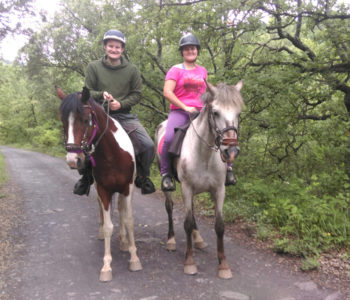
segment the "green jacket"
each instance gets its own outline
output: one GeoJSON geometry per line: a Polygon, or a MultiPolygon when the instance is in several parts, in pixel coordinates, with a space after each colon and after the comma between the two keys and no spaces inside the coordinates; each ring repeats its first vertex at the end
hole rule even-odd
{"type": "Polygon", "coordinates": [[[129,113],[132,107],[141,101],[141,97],[142,81],[140,72],[136,66],[125,59],[126,58],[121,57],[121,64],[117,66],[113,66],[108,63],[105,56],[100,59],[89,63],[86,69],[85,80],[85,85],[90,91],[92,97],[98,102],[102,104],[104,100],[103,97],[103,92],[106,91],[114,96],[114,98],[120,102],[121,108],[116,111],[110,111],[110,114],[123,113],[129,113]]]}

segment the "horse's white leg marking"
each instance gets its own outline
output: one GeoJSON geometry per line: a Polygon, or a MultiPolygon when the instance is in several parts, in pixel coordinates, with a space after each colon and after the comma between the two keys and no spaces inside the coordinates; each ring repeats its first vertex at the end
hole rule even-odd
{"type": "Polygon", "coordinates": [[[126,229],[127,229],[129,240],[129,249],[130,257],[129,270],[132,271],[137,271],[142,270],[142,266],[140,261],[137,255],[137,249],[135,244],[134,233],[134,226],[132,212],[131,202],[132,196],[132,190],[129,196],[125,196],[121,194],[119,196],[119,202],[117,203],[123,203],[123,205],[120,205],[121,210],[124,217],[124,221],[126,229]]]}
{"type": "Polygon", "coordinates": [[[112,270],[110,265],[111,265],[112,258],[111,253],[111,238],[113,231],[113,227],[114,227],[111,220],[110,209],[110,205],[108,209],[108,210],[103,209],[103,220],[104,218],[103,227],[104,237],[105,251],[103,260],[104,262],[103,268],[101,269],[100,276],[100,281],[110,281],[112,278],[112,270]]]}
{"type": "Polygon", "coordinates": [[[119,232],[118,237],[120,241],[120,250],[124,252],[128,251],[129,249],[129,244],[128,240],[126,236],[125,220],[124,211],[124,202],[122,199],[121,195],[119,195],[118,200],[118,207],[120,224],[119,228],[119,232]]]}
{"type": "MultiPolygon", "coordinates": [[[[99,225],[98,238],[99,240],[103,240],[104,238],[103,223],[104,225],[103,216],[103,207],[100,200],[98,198],[99,212],[99,225]]],[[[95,186],[96,188],[96,184],[95,182],[95,186]]]]}

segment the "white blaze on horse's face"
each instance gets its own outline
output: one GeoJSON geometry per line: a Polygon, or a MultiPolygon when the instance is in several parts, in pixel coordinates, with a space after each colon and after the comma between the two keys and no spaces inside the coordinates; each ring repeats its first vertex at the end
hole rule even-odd
{"type": "MultiPolygon", "coordinates": [[[[66,161],[69,167],[73,169],[77,169],[78,167],[78,162],[84,160],[84,155],[81,151],[81,153],[68,152],[66,156],[66,161]]],[[[74,124],[75,120],[74,115],[73,113],[70,113],[68,120],[67,140],[67,144],[77,144],[75,143],[74,130],[74,124]]]]}

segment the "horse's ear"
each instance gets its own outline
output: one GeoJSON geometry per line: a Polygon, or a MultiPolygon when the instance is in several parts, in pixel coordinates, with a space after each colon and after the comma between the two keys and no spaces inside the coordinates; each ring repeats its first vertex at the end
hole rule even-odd
{"type": "Polygon", "coordinates": [[[83,88],[82,93],[82,97],[81,99],[83,103],[87,103],[88,99],[89,101],[90,96],[90,92],[88,88],[84,87],[83,88]]]}
{"type": "Polygon", "coordinates": [[[216,87],[211,84],[208,82],[207,81],[205,78],[204,80],[207,86],[209,92],[214,98],[216,91],[216,87]]]}
{"type": "Polygon", "coordinates": [[[65,98],[66,98],[66,94],[62,91],[60,87],[56,86],[55,87],[57,96],[62,100],[65,98]]]}
{"type": "Polygon", "coordinates": [[[243,86],[243,82],[241,79],[235,86],[238,91],[240,92],[243,86]]]}

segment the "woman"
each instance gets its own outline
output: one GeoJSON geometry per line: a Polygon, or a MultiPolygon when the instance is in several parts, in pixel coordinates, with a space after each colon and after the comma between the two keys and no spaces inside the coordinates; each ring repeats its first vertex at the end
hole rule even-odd
{"type": "MultiPolygon", "coordinates": [[[[195,64],[200,50],[200,43],[197,37],[192,34],[187,34],[180,39],[179,46],[179,50],[183,58],[183,63],[175,65],[167,72],[163,92],[164,96],[170,103],[170,111],[168,119],[161,157],[161,170],[162,180],[161,187],[163,191],[171,191],[175,190],[175,180],[171,173],[170,158],[168,152],[169,148],[174,136],[174,129],[188,122],[190,115],[201,110],[203,105],[199,97],[205,92],[206,88],[207,70],[203,67],[195,64]]],[[[235,184],[235,178],[230,168],[226,180],[226,184],[235,184]]]]}

